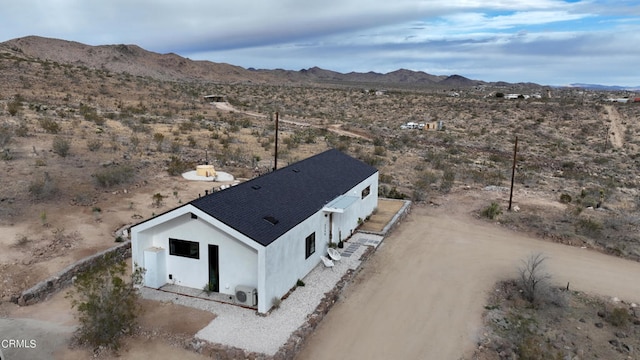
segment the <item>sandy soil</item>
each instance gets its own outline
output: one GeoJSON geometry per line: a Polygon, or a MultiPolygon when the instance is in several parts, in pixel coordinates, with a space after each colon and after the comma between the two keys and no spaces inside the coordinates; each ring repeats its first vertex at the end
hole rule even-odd
{"type": "MultiPolygon", "coordinates": [[[[555,282],[562,286],[570,281],[572,289],[618,298],[631,302],[640,302],[640,288],[636,287],[640,263],[613,257],[585,249],[548,242],[517,233],[475,217],[472,210],[480,208],[492,194],[473,194],[467,192],[447,196],[438,201],[439,206],[414,206],[410,215],[385,241],[381,247],[369,261],[325,319],[299,355],[300,359],[366,358],[371,359],[406,358],[455,359],[472,354],[482,330],[482,314],[488,294],[496,281],[513,277],[521,260],[533,252],[541,252],[548,256],[547,266],[555,282]]],[[[87,350],[71,350],[66,347],[76,322],[63,292],[43,303],[22,308],[4,302],[0,308],[0,332],[4,336],[35,337],[41,345],[37,350],[22,349],[32,358],[82,359],[91,356],[87,350]]],[[[168,331],[193,334],[214,317],[195,309],[179,308],[174,305],[145,302],[147,310],[141,324],[162,334],[168,331]]],[[[153,358],[201,358],[179,346],[169,345],[164,338],[137,337],[126,341],[122,359],[153,358]]],[[[520,207],[526,210],[527,204],[521,202],[520,207]]]]}
{"type": "MultiPolygon", "coordinates": [[[[285,118],[284,116],[280,116],[278,121],[286,124],[304,127],[310,127],[320,129],[325,129],[341,136],[346,136],[361,139],[372,140],[371,136],[364,134],[342,129],[342,124],[332,124],[328,126],[322,126],[310,123],[293,117],[285,118]]],[[[266,118],[267,115],[251,111],[244,111],[236,109],[234,106],[228,103],[223,103],[219,102],[212,105],[217,109],[232,112],[238,112],[250,116],[260,118],[266,118]]],[[[319,122],[320,118],[315,120],[319,122]]]]}
{"type": "Polygon", "coordinates": [[[609,121],[611,122],[609,130],[609,138],[612,145],[616,148],[622,148],[624,143],[623,140],[625,128],[621,121],[621,117],[616,108],[608,104],[605,108],[607,112],[609,121]]]}
{"type": "MultiPolygon", "coordinates": [[[[45,302],[26,307],[21,307],[7,303],[0,304],[0,339],[26,339],[35,341],[35,348],[3,349],[4,355],[11,359],[63,359],[67,360],[92,358],[92,353],[87,349],[70,349],[68,345],[77,324],[74,314],[70,309],[70,301],[65,297],[67,290],[55,294],[45,302]]],[[[162,359],[169,358],[192,359],[203,359],[204,357],[177,346],[169,345],[167,339],[171,334],[190,337],[214,319],[215,315],[209,312],[170,303],[142,300],[142,315],[138,321],[144,331],[150,331],[154,338],[141,336],[125,339],[119,359],[162,359]]]]}
{"type": "Polygon", "coordinates": [[[339,358],[362,359],[457,359],[472,353],[482,326],[481,318],[487,295],[497,281],[515,276],[519,261],[533,252],[541,252],[548,256],[548,270],[556,283],[565,285],[570,281],[572,289],[608,296],[615,296],[628,301],[640,301],[640,288],[635,286],[640,269],[640,263],[624,260],[588,250],[544,241],[510,231],[476,218],[458,201],[448,200],[439,207],[415,208],[407,219],[384,243],[382,247],[364,267],[354,283],[331,311],[299,355],[299,359],[332,359],[339,358]]]}

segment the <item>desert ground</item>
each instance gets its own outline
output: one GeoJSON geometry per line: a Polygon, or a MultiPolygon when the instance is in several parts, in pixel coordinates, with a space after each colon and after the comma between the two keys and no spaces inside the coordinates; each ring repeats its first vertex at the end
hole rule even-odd
{"type": "MultiPolygon", "coordinates": [[[[485,305],[495,283],[515,276],[519,260],[534,252],[540,252],[549,258],[548,267],[554,283],[562,286],[570,281],[571,288],[590,294],[622,299],[627,302],[640,302],[640,288],[636,287],[640,263],[613,257],[592,250],[545,241],[479,218],[472,209],[492,198],[498,201],[505,201],[506,194],[498,195],[486,192],[475,194],[462,190],[439,199],[438,204],[414,206],[411,213],[389,237],[366,264],[325,319],[299,355],[299,359],[367,358],[372,359],[404,358],[447,359],[471,358],[485,330],[481,319],[485,305]]],[[[120,359],[177,357],[195,359],[201,356],[184,349],[185,341],[215,316],[202,311],[147,301],[142,321],[142,333],[126,342],[120,359]],[[180,310],[180,319],[171,315],[180,310]]],[[[51,346],[42,354],[21,350],[31,358],[83,359],[92,355],[88,349],[69,349],[67,343],[76,321],[62,292],[45,302],[27,308],[5,303],[0,308],[5,319],[0,320],[0,325],[24,328],[22,336],[36,336],[40,344],[51,346]]],[[[528,207],[528,200],[524,194],[517,203],[523,208],[528,207]]]]}
{"type": "MultiPolygon", "coordinates": [[[[640,263],[611,257],[591,250],[549,242],[509,230],[497,224],[491,224],[477,218],[468,209],[485,200],[471,196],[454,196],[443,198],[439,206],[416,207],[406,221],[389,237],[385,239],[384,244],[369,261],[342,299],[331,311],[299,355],[298,359],[471,359],[483,333],[482,316],[487,299],[497,281],[516,277],[519,261],[532,253],[544,253],[548,258],[548,270],[555,284],[563,286],[570,282],[571,288],[595,295],[620,298],[629,302],[640,302],[640,289],[637,285],[640,272],[640,263]]],[[[526,207],[526,199],[520,205],[526,207]]],[[[585,359],[592,358],[587,352],[585,359]]]]}

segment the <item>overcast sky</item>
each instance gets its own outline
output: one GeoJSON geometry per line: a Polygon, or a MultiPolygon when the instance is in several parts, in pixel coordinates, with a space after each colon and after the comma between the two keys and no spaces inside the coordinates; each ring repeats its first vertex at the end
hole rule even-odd
{"type": "Polygon", "coordinates": [[[93,45],[116,44],[136,44],[148,50],[163,53],[173,52],[190,59],[229,63],[247,68],[298,70],[315,66],[344,73],[353,71],[386,73],[402,68],[438,75],[458,75],[485,81],[532,82],[548,85],[564,85],[572,83],[594,83],[608,85],[640,86],[640,0],[322,0],[69,0],[4,0],[0,12],[0,41],[31,35],[71,40],[93,45]]]}

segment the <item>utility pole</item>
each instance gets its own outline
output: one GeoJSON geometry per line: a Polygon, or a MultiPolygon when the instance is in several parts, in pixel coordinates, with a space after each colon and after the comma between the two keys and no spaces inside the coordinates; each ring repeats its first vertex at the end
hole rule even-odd
{"type": "Polygon", "coordinates": [[[509,203],[508,210],[511,211],[512,209],[512,202],[514,183],[515,172],[516,166],[517,146],[518,141],[518,137],[516,136],[515,140],[514,151],[513,161],[512,170],[511,185],[509,203]]]}
{"type": "Polygon", "coordinates": [[[275,114],[275,141],[274,160],[274,164],[273,171],[277,170],[278,149],[278,128],[279,118],[279,114],[277,111],[275,114]]]}

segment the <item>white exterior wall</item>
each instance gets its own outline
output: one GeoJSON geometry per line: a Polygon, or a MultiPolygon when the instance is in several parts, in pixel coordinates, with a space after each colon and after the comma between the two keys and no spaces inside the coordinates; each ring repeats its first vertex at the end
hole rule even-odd
{"type": "MultiPolygon", "coordinates": [[[[153,219],[141,225],[139,230],[136,226],[132,228],[132,257],[135,264],[144,267],[144,249],[154,246],[166,249],[165,256],[166,262],[164,278],[166,283],[174,283],[178,285],[201,289],[209,282],[208,253],[208,244],[218,245],[219,269],[219,292],[234,295],[236,285],[252,286],[257,288],[259,284],[258,257],[259,249],[248,245],[218,228],[207,222],[207,215],[188,205],[189,210],[182,207],[163,215],[167,219],[153,219]],[[199,242],[199,259],[188,258],[169,254],[169,238],[199,242]],[[191,212],[198,215],[198,219],[191,219],[191,212]],[[169,280],[169,273],[173,279],[169,280]]],[[[257,246],[261,246],[252,240],[248,240],[257,246]]]]}
{"type": "Polygon", "coordinates": [[[367,216],[371,215],[377,206],[378,200],[378,174],[377,172],[344,195],[356,196],[360,199],[344,210],[344,213],[333,213],[333,237],[332,241],[337,243],[342,236],[342,240],[346,240],[358,227],[358,219],[365,220],[367,216]],[[368,185],[370,188],[370,194],[363,199],[361,198],[362,192],[368,185]]]}
{"type": "Polygon", "coordinates": [[[310,217],[266,247],[265,260],[265,281],[267,285],[263,294],[258,293],[259,301],[259,312],[267,312],[272,306],[271,302],[274,297],[280,298],[296,285],[297,280],[306,276],[320,261],[320,256],[325,255],[328,244],[328,233],[325,237],[323,230],[329,221],[322,210],[310,217]],[[306,250],[306,238],[315,232],[315,252],[305,260],[306,250]]]}
{"type": "MultiPolygon", "coordinates": [[[[132,259],[134,264],[144,267],[144,250],[153,247],[165,248],[166,274],[162,274],[168,283],[174,282],[179,285],[201,289],[208,281],[208,244],[218,245],[219,255],[219,280],[221,293],[234,294],[237,284],[258,288],[258,312],[265,313],[272,307],[272,298],[284,296],[296,283],[297,279],[303,279],[320,261],[320,256],[326,255],[329,241],[329,214],[320,210],[266,247],[259,244],[190,205],[185,205],[131,228],[132,248],[132,259]],[[169,238],[200,242],[200,259],[193,259],[169,254],[169,238]],[[315,231],[315,252],[305,260],[306,238],[315,231]],[[197,215],[198,219],[191,219],[191,213],[197,215]],[[173,280],[169,280],[168,274],[173,274],[173,280]]],[[[337,243],[339,231],[344,241],[357,227],[359,218],[364,219],[371,214],[377,206],[378,196],[378,174],[377,172],[343,195],[356,196],[360,199],[349,206],[344,213],[333,213],[333,241],[337,243]],[[362,199],[362,192],[367,186],[371,187],[369,195],[362,199]]]]}
{"type": "MultiPolygon", "coordinates": [[[[320,256],[326,255],[329,241],[329,214],[321,210],[307,219],[266,247],[265,258],[265,290],[258,294],[258,312],[264,312],[269,311],[273,297],[282,297],[295,285],[297,280],[305,277],[320,261],[320,256]],[[315,231],[315,252],[305,260],[306,238],[315,231]]],[[[333,213],[333,228],[334,242],[338,242],[338,231],[342,230],[343,240],[358,227],[358,218],[364,219],[371,214],[377,206],[378,196],[378,173],[376,173],[352,189],[346,195],[356,196],[360,199],[348,207],[344,213],[333,213]],[[370,185],[370,194],[362,200],[361,196],[362,191],[370,185]]]]}

